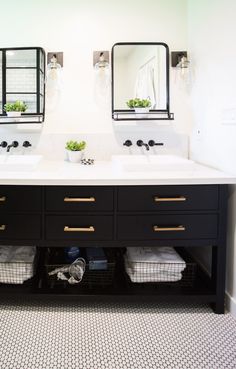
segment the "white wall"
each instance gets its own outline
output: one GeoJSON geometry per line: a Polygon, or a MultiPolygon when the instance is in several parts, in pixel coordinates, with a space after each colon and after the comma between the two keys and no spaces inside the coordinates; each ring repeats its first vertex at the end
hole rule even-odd
{"type": "MultiPolygon", "coordinates": [[[[53,112],[47,111],[43,134],[63,134],[94,135],[101,138],[108,134],[116,138],[116,131],[111,119],[111,113],[110,100],[101,105],[97,104],[94,94],[94,87],[93,50],[110,50],[113,44],[120,41],[162,41],[167,43],[171,50],[186,49],[187,39],[187,24],[186,20],[187,8],[187,0],[145,0],[123,0],[117,1],[113,0],[43,0],[39,1],[25,0],[11,0],[1,3],[2,18],[0,23],[1,47],[22,46],[42,46],[47,51],[64,51],[63,88],[60,102],[53,112]]],[[[172,84],[171,93],[171,110],[175,112],[176,120],[170,123],[173,131],[184,133],[189,129],[189,114],[186,110],[186,96],[172,84]]],[[[159,129],[155,122],[147,126],[152,128],[157,133],[159,129]]]]}
{"type": "MultiPolygon", "coordinates": [[[[191,157],[203,163],[208,164],[223,170],[236,174],[236,167],[235,163],[236,153],[236,95],[235,91],[236,81],[236,69],[235,65],[236,55],[235,37],[236,31],[236,24],[235,20],[236,8],[236,0],[189,0],[188,18],[189,50],[190,58],[193,69],[193,79],[191,96],[193,113],[193,131],[191,137],[191,157]]],[[[236,241],[235,237],[236,213],[236,188],[230,187],[229,210],[228,249],[227,262],[227,292],[229,296],[229,304],[232,312],[236,313],[236,241]]]]}

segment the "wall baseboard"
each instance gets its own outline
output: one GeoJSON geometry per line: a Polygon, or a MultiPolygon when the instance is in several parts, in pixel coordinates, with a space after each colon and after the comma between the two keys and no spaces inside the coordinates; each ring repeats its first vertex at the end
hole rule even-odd
{"type": "Polygon", "coordinates": [[[233,316],[236,318],[236,299],[235,299],[226,292],[226,308],[231,314],[233,316]]]}

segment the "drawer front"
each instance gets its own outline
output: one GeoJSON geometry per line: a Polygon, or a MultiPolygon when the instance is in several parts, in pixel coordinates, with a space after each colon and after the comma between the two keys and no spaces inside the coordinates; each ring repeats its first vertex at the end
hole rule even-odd
{"type": "Polygon", "coordinates": [[[110,187],[98,187],[88,186],[84,187],[76,186],[63,186],[61,187],[55,186],[51,187],[46,187],[46,211],[68,211],[66,212],[74,211],[87,211],[91,212],[96,211],[113,211],[113,189],[110,187]]]}
{"type": "Polygon", "coordinates": [[[57,240],[61,239],[66,240],[112,240],[113,236],[113,216],[75,216],[46,216],[46,238],[52,240],[57,240]]]}
{"type": "Polygon", "coordinates": [[[218,208],[218,186],[210,185],[182,186],[138,186],[137,187],[131,186],[120,187],[118,191],[118,211],[150,211],[173,210],[202,210],[206,209],[210,210],[214,210],[218,208]]]}
{"type": "Polygon", "coordinates": [[[41,238],[41,217],[38,215],[32,215],[0,214],[0,240],[8,239],[7,240],[23,239],[27,240],[30,239],[34,239],[36,240],[41,238]]]}
{"type": "Polygon", "coordinates": [[[42,198],[41,193],[41,188],[36,186],[37,187],[31,186],[0,186],[0,213],[11,212],[29,212],[34,211],[36,212],[41,211],[42,198]]]}
{"type": "Polygon", "coordinates": [[[217,238],[218,218],[216,214],[201,214],[197,215],[162,215],[156,216],[152,215],[148,216],[118,216],[118,240],[134,240],[177,239],[213,239],[217,238]]]}

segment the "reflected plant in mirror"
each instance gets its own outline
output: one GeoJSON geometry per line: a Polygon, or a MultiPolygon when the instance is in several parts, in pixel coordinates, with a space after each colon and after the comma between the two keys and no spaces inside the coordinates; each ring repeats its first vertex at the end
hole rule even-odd
{"type": "Polygon", "coordinates": [[[7,114],[9,116],[20,116],[23,111],[24,113],[27,109],[28,108],[26,104],[22,101],[18,101],[20,100],[17,101],[13,103],[6,103],[4,106],[4,110],[7,114]]]}

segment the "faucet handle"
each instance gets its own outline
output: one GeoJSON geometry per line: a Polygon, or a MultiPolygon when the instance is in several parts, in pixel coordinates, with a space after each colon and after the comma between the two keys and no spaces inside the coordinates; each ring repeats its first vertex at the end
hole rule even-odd
{"type": "Polygon", "coordinates": [[[4,148],[8,146],[6,145],[8,145],[6,141],[2,141],[0,144],[0,147],[4,148]]]}
{"type": "Polygon", "coordinates": [[[150,147],[157,146],[162,146],[165,144],[161,143],[157,143],[153,140],[149,140],[148,143],[148,144],[150,147]]]}
{"type": "Polygon", "coordinates": [[[128,147],[132,146],[132,141],[130,140],[126,140],[123,144],[123,145],[128,147]]]}
{"type": "Polygon", "coordinates": [[[28,141],[24,141],[23,143],[23,147],[27,148],[32,146],[32,144],[28,141]]]}

